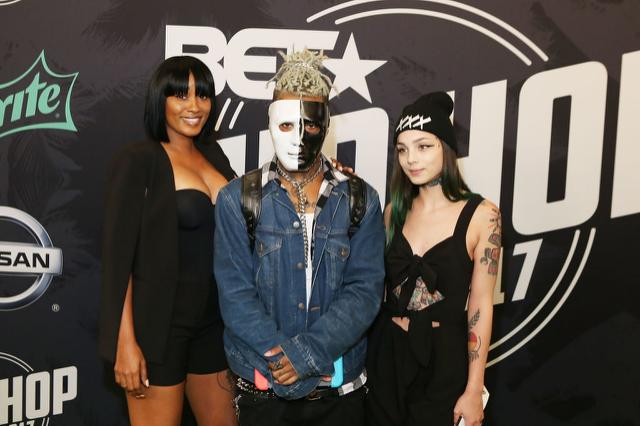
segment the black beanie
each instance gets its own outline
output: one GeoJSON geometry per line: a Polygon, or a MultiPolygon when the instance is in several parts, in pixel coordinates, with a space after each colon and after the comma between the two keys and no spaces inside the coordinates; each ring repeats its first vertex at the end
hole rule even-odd
{"type": "Polygon", "coordinates": [[[431,133],[435,135],[444,142],[457,153],[457,144],[452,123],[449,118],[453,110],[454,103],[450,96],[444,92],[434,92],[422,96],[412,103],[404,108],[396,126],[394,134],[394,144],[396,144],[398,135],[405,130],[419,130],[431,133]]]}

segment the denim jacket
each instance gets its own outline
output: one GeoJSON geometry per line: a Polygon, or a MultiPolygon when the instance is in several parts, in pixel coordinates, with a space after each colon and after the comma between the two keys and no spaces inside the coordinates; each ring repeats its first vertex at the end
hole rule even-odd
{"type": "Polygon", "coordinates": [[[378,312],[383,294],[385,233],[378,194],[367,184],[367,210],[356,233],[349,239],[348,230],[350,225],[349,192],[346,177],[339,172],[323,157],[324,181],[316,212],[312,244],[313,250],[312,264],[313,270],[312,290],[308,309],[306,303],[303,227],[287,192],[280,184],[273,161],[263,166],[262,210],[256,230],[255,248],[251,250],[244,217],[241,211],[241,179],[234,179],[218,193],[216,208],[215,259],[214,269],[218,287],[221,311],[225,325],[224,340],[225,351],[231,370],[253,383],[255,367],[267,378],[277,395],[287,399],[302,398],[316,388],[322,377],[333,374],[333,362],[342,355],[344,384],[354,380],[363,372],[366,352],[366,332],[378,312]],[[298,374],[300,380],[289,386],[275,384],[267,365],[281,356],[265,357],[267,351],[280,345],[298,374]]]}

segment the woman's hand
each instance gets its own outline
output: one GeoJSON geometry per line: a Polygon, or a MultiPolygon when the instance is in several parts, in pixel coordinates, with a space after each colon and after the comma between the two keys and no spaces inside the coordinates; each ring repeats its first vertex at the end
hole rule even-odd
{"type": "Polygon", "coordinates": [[[142,352],[139,346],[134,339],[129,341],[119,341],[116,355],[116,359],[114,368],[115,376],[115,380],[117,384],[137,398],[144,398],[144,387],[149,387],[149,383],[147,373],[146,362],[142,352]]]}
{"type": "Polygon", "coordinates": [[[482,391],[478,392],[472,392],[467,390],[458,399],[454,408],[453,415],[453,425],[457,425],[461,416],[463,417],[465,422],[465,426],[481,426],[484,416],[482,398],[482,391]]]}

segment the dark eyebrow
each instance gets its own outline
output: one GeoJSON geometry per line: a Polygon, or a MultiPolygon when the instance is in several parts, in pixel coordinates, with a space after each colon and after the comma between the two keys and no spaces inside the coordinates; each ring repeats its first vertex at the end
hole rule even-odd
{"type": "Polygon", "coordinates": [[[411,141],[411,143],[414,143],[422,141],[431,142],[429,138],[427,137],[421,137],[411,141]]]}
{"type": "MultiPolygon", "coordinates": [[[[409,144],[414,144],[421,141],[424,141],[433,143],[433,141],[430,141],[428,137],[419,137],[419,138],[406,142],[409,144]]],[[[402,142],[398,141],[397,144],[397,145],[401,145],[406,146],[406,144],[402,142]]]]}

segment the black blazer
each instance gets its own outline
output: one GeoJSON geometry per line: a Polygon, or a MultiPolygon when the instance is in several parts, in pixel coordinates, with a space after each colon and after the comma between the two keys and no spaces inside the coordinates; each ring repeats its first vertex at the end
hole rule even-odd
{"type": "MultiPolygon", "coordinates": [[[[129,276],[133,275],[133,312],[135,335],[147,361],[162,362],[164,356],[170,324],[178,272],[177,258],[178,232],[174,177],[168,155],[158,142],[146,141],[127,145],[116,154],[109,170],[107,183],[102,258],[102,279],[99,346],[101,355],[109,361],[114,362],[122,312],[129,276]]],[[[208,144],[196,143],[197,147],[209,162],[229,181],[236,176],[225,154],[215,141],[208,144]]]]}

